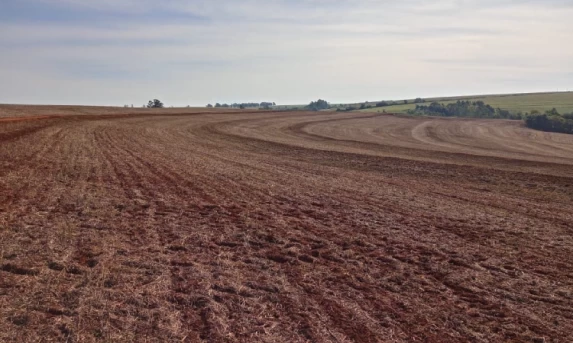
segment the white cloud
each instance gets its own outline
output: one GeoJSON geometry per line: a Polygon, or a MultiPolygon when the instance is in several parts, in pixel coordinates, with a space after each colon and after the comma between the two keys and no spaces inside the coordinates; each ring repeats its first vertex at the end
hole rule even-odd
{"type": "Polygon", "coordinates": [[[165,103],[179,105],[234,101],[306,102],[319,96],[334,101],[357,101],[435,95],[528,91],[573,87],[573,47],[564,43],[573,41],[572,7],[569,1],[553,1],[551,6],[542,1],[375,1],[371,0],[319,1],[255,1],[140,1],[42,0],[45,4],[64,6],[70,11],[99,11],[114,14],[112,22],[43,21],[15,20],[0,25],[0,73],[14,77],[19,74],[16,84],[0,83],[0,102],[32,102],[113,104],[138,103],[149,97],[162,95],[165,103]],[[208,20],[169,20],[182,13],[192,13],[208,20]],[[150,20],[150,13],[161,8],[156,20],[150,20]],[[569,77],[554,77],[560,73],[569,77]],[[525,80],[520,83],[506,80],[525,80]]]}

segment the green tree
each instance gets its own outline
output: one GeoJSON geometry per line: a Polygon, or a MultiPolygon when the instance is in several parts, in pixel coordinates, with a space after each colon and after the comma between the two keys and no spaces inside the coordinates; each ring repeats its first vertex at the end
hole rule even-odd
{"type": "Polygon", "coordinates": [[[544,114],[534,113],[534,111],[524,119],[527,127],[543,131],[564,133],[573,134],[573,114],[566,114],[562,115],[558,113],[556,109],[552,109],[544,114]]]}
{"type": "Polygon", "coordinates": [[[156,99],[152,100],[151,99],[148,103],[147,108],[163,108],[164,106],[164,105],[160,100],[156,99]]]}
{"type": "Polygon", "coordinates": [[[305,108],[314,111],[318,111],[322,110],[327,109],[330,107],[327,101],[320,99],[311,103],[305,108]]]}

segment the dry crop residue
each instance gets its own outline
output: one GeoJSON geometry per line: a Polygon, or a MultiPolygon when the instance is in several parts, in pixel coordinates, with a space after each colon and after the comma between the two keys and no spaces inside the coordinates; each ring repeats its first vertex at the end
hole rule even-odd
{"type": "Polygon", "coordinates": [[[241,112],[193,114],[138,110],[126,114],[107,109],[106,116],[92,114],[0,123],[0,342],[66,341],[75,342],[572,342],[573,334],[573,136],[532,131],[513,121],[438,119],[365,114],[241,112]]]}

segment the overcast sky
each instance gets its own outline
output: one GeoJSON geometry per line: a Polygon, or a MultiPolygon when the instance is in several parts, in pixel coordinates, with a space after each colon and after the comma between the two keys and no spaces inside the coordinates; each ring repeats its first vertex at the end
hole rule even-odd
{"type": "Polygon", "coordinates": [[[169,105],[204,105],[217,102],[275,101],[279,104],[299,104],[322,98],[332,102],[352,102],[434,96],[493,93],[573,90],[573,0],[295,0],[0,0],[0,103],[75,104],[113,105],[133,104],[139,107],[152,98],[159,98],[169,105]]]}

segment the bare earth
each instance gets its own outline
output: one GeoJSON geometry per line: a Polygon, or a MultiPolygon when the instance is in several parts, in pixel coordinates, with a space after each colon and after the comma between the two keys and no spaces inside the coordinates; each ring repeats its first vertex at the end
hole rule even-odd
{"type": "Polygon", "coordinates": [[[0,114],[0,217],[0,342],[573,342],[573,136],[532,131],[513,121],[413,118],[365,113],[292,113],[252,112],[202,113],[192,110],[149,111],[140,109],[50,108],[7,106],[0,114]]]}

